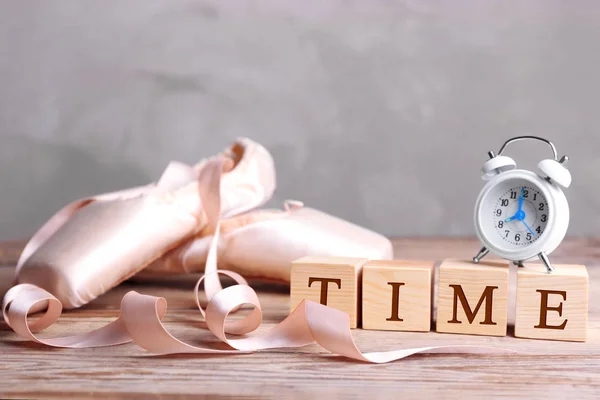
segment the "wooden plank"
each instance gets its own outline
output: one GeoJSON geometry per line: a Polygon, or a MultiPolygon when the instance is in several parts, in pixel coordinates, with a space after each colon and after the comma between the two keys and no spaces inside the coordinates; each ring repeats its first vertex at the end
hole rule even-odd
{"type": "MultiPolygon", "coordinates": [[[[423,398],[485,398],[489,397],[562,399],[576,396],[580,399],[600,397],[600,302],[594,300],[600,298],[600,239],[567,239],[551,257],[553,262],[583,264],[588,266],[590,299],[587,343],[555,342],[515,338],[513,332],[514,314],[509,313],[509,328],[507,337],[493,337],[445,334],[433,332],[406,332],[353,330],[353,338],[363,351],[381,351],[407,347],[464,343],[500,346],[519,351],[517,356],[420,355],[386,365],[372,365],[353,362],[329,355],[315,344],[301,349],[275,350],[240,356],[186,356],[152,357],[133,344],[99,349],[52,349],[23,341],[0,322],[0,398],[45,397],[64,398],[119,397],[170,398],[231,396],[243,398],[287,398],[344,397],[401,398],[405,396],[423,398]]],[[[175,336],[192,343],[212,339],[211,334],[197,327],[198,313],[195,309],[192,292],[195,276],[168,279],[145,284],[125,283],[80,309],[67,312],[45,335],[50,336],[84,331],[103,325],[117,317],[121,298],[128,290],[163,296],[170,303],[165,323],[175,336]]],[[[422,259],[469,258],[478,250],[479,244],[473,239],[409,239],[394,240],[397,258],[422,259]]],[[[267,330],[285,317],[289,311],[289,290],[286,286],[261,284],[259,293],[265,320],[260,332],[267,330]]],[[[12,277],[12,268],[0,268],[0,283],[12,277]]],[[[514,294],[516,278],[510,283],[514,294]]]]}

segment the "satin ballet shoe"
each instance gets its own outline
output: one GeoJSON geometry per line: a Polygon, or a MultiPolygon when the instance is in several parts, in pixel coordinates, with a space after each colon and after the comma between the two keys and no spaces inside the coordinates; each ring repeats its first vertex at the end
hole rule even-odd
{"type": "MultiPolygon", "coordinates": [[[[290,269],[292,261],[304,256],[337,256],[360,257],[375,259],[393,259],[392,244],[387,238],[379,234],[328,214],[305,206],[298,202],[288,202],[284,210],[257,210],[225,220],[221,220],[218,248],[219,268],[234,271],[247,278],[289,283],[290,279],[290,269]]],[[[204,230],[177,248],[167,253],[136,275],[135,279],[146,280],[168,275],[203,272],[214,230],[208,225],[204,230]]]]}
{"type": "Polygon", "coordinates": [[[195,176],[189,178],[189,181],[196,181],[197,172],[203,169],[210,160],[224,156],[227,161],[224,168],[224,172],[221,178],[220,187],[221,218],[228,218],[259,207],[271,199],[276,187],[276,178],[273,158],[266,148],[248,138],[238,138],[233,144],[221,154],[208,159],[203,160],[194,166],[195,176]]]}
{"type": "MultiPolygon", "coordinates": [[[[177,162],[172,162],[162,175],[157,184],[168,190],[180,189],[189,193],[197,193],[198,187],[197,176],[207,163],[217,158],[224,158],[223,174],[221,178],[221,217],[226,218],[237,215],[256,208],[267,202],[273,195],[276,185],[276,181],[274,164],[271,154],[261,145],[247,138],[238,138],[231,146],[218,155],[202,160],[193,167],[177,162]]],[[[185,196],[186,200],[186,207],[191,210],[195,210],[201,207],[198,195],[185,196]]]]}
{"type": "MultiPolygon", "coordinates": [[[[107,203],[95,202],[65,222],[33,255],[45,268],[46,280],[65,279],[64,275],[74,273],[87,287],[81,290],[95,290],[102,283],[114,284],[106,276],[115,265],[120,270],[121,257],[125,257],[132,265],[141,265],[185,236],[183,232],[191,229],[195,218],[206,219],[207,233],[204,238],[211,236],[204,272],[194,289],[194,298],[201,316],[198,325],[209,330],[231,349],[215,349],[213,339],[209,346],[196,346],[180,341],[167,331],[162,321],[168,306],[165,299],[129,291],[122,299],[119,318],[98,329],[80,334],[50,338],[39,338],[36,333],[52,325],[61,314],[64,302],[35,284],[23,283],[12,287],[5,295],[2,304],[2,313],[5,323],[21,337],[37,343],[60,348],[86,348],[125,344],[132,341],[154,354],[237,354],[269,349],[307,346],[316,342],[331,352],[364,362],[383,363],[403,358],[419,352],[437,352],[446,353],[456,351],[460,346],[423,347],[364,354],[356,346],[352,337],[348,314],[305,299],[287,318],[268,331],[253,337],[239,337],[256,330],[261,325],[262,313],[258,297],[242,276],[232,271],[218,271],[218,248],[221,224],[221,198],[220,183],[225,160],[217,159],[208,162],[199,173],[199,195],[203,209],[202,215],[191,215],[178,200],[179,192],[164,191],[161,185],[155,190],[121,202],[118,207],[105,207],[107,203]],[[253,305],[253,310],[241,319],[228,320],[228,315],[244,305],[253,305]],[[218,274],[227,276],[235,281],[236,285],[222,289],[218,274]],[[204,310],[198,296],[201,283],[209,301],[204,310]],[[35,321],[28,320],[28,315],[43,308],[47,311],[35,321]],[[157,233],[161,227],[168,230],[169,240],[157,233]],[[93,222],[104,227],[99,232],[93,222]],[[100,269],[96,263],[99,258],[103,262],[100,269]],[[96,232],[100,238],[89,239],[96,232]],[[231,333],[238,338],[228,338],[231,333]]],[[[274,260],[282,276],[287,275],[280,262],[295,251],[305,254],[315,249],[349,253],[352,245],[365,246],[364,250],[391,254],[391,247],[386,239],[356,226],[314,210],[296,208],[297,212],[288,208],[284,213],[262,212],[245,215],[226,224],[225,230],[231,242],[241,238],[245,247],[234,249],[234,243],[226,243],[245,259],[265,262],[264,254],[278,246],[285,249],[281,260],[274,260]],[[255,238],[251,242],[244,234],[255,238]],[[255,227],[264,224],[264,229],[255,227]],[[250,219],[257,222],[246,223],[250,219]]],[[[61,287],[55,283],[52,290],[59,296],[61,287]]],[[[479,352],[469,346],[467,352],[479,352]]],[[[136,273],[131,267],[126,273],[136,273]]],[[[30,268],[28,263],[21,272],[30,268]]],[[[229,258],[233,264],[237,257],[229,258]]],[[[492,349],[494,353],[506,352],[492,349]]]]}
{"type": "Polygon", "coordinates": [[[260,205],[269,199],[275,187],[274,169],[271,156],[263,147],[247,139],[239,139],[229,151],[201,162],[195,168],[172,162],[157,183],[149,185],[79,200],[68,205],[51,218],[34,236],[25,248],[17,264],[16,282],[36,285],[55,295],[66,309],[82,306],[135,274],[168,251],[181,245],[207,226],[206,211],[203,206],[202,193],[216,192],[221,194],[222,204],[220,216],[234,215],[260,205]]]}

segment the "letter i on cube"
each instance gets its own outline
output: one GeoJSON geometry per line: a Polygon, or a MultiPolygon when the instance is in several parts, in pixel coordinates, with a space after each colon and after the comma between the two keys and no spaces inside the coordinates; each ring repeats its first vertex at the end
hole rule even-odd
{"type": "Polygon", "coordinates": [[[435,262],[426,261],[412,261],[384,260],[382,261],[369,261],[363,268],[362,291],[362,328],[367,329],[409,331],[429,331],[431,326],[432,292],[435,262]]]}

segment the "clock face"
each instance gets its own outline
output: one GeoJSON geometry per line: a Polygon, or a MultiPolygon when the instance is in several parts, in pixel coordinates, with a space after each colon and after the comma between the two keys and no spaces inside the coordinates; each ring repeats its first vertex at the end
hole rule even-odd
{"type": "Polygon", "coordinates": [[[482,217],[483,229],[487,238],[499,247],[509,250],[522,248],[531,244],[538,240],[546,229],[549,218],[549,207],[547,199],[537,185],[525,179],[516,178],[503,181],[489,191],[482,204],[482,217]]]}

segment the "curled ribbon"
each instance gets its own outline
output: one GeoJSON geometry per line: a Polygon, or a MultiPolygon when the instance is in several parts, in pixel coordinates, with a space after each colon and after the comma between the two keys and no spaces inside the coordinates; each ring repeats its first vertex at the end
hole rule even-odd
{"type": "Polygon", "coordinates": [[[410,348],[382,352],[362,353],[357,347],[352,337],[348,315],[338,310],[310,301],[304,301],[284,320],[260,336],[228,339],[227,334],[244,335],[255,331],[262,323],[262,312],[257,294],[238,273],[217,269],[217,246],[219,238],[220,188],[223,159],[210,160],[199,174],[200,197],[209,223],[215,230],[205,267],[205,274],[197,283],[194,290],[195,301],[204,319],[202,326],[232,348],[227,350],[193,346],[177,339],[168,332],[161,321],[167,310],[166,299],[129,291],[122,300],[120,317],[106,326],[84,334],[40,340],[35,334],[53,324],[59,317],[62,311],[62,305],[58,299],[45,290],[30,284],[20,284],[10,289],[4,297],[3,312],[5,321],[19,336],[48,346],[74,348],[97,347],[122,344],[132,341],[153,354],[193,353],[198,354],[237,354],[275,348],[295,348],[316,343],[332,353],[363,362],[384,363],[404,358],[417,353],[447,353],[500,354],[515,353],[510,350],[485,346],[460,345],[410,348]],[[244,305],[253,305],[253,310],[242,319],[228,321],[227,316],[244,305]],[[206,311],[202,308],[198,299],[199,286],[203,282],[208,301],[206,311]],[[238,284],[222,289],[218,274],[232,278],[238,284]],[[26,319],[29,313],[45,308],[44,314],[37,320],[31,323],[26,319]]]}

